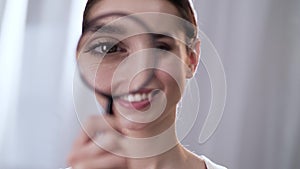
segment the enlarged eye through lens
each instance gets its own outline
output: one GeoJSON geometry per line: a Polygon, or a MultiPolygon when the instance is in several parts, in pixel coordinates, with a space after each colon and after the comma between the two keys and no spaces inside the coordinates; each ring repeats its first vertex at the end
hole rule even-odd
{"type": "Polygon", "coordinates": [[[112,54],[114,54],[118,52],[126,52],[126,50],[118,40],[111,38],[100,38],[93,41],[88,45],[88,50],[87,48],[86,53],[89,53],[93,55],[102,56],[112,54]]]}

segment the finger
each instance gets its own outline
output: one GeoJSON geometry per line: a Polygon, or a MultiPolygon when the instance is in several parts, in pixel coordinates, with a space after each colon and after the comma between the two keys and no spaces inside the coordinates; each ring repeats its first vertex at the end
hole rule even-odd
{"type": "Polygon", "coordinates": [[[81,161],[78,163],[72,166],[73,169],[127,169],[126,159],[125,158],[109,154],[108,155],[95,157],[95,158],[86,159],[85,161],[81,161]]]}
{"type": "Polygon", "coordinates": [[[119,133],[115,132],[107,132],[105,133],[101,133],[96,136],[93,140],[95,144],[105,151],[115,154],[118,154],[121,149],[122,145],[121,146],[122,141],[122,137],[119,133]]]}
{"type": "Polygon", "coordinates": [[[100,135],[98,135],[88,143],[84,146],[76,150],[76,152],[70,154],[69,161],[70,164],[75,163],[83,159],[93,158],[96,156],[105,154],[109,153],[116,154],[120,154],[121,147],[120,144],[120,140],[121,140],[119,135],[115,133],[109,132],[108,133],[104,133],[100,135]]]}
{"type": "Polygon", "coordinates": [[[68,160],[68,164],[71,165],[72,165],[78,162],[78,161],[97,156],[98,154],[102,154],[101,151],[104,151],[96,144],[92,141],[89,143],[88,143],[84,146],[72,151],[69,156],[68,160]]]}
{"type": "Polygon", "coordinates": [[[85,144],[93,138],[96,134],[97,133],[101,132],[114,131],[119,131],[117,123],[115,121],[114,117],[106,115],[96,115],[89,117],[85,123],[83,123],[82,128],[82,130],[77,140],[75,140],[74,146],[76,147],[81,146],[85,144]]]}

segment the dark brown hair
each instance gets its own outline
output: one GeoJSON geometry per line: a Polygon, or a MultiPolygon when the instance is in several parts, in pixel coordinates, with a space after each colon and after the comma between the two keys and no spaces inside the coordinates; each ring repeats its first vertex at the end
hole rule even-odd
{"type": "MultiPolygon", "coordinates": [[[[190,0],[167,0],[171,3],[176,7],[182,18],[192,23],[195,27],[190,31],[191,28],[185,28],[189,30],[187,30],[187,36],[192,39],[195,39],[197,35],[197,26],[196,17],[189,1],[190,0]]],[[[95,3],[99,2],[101,0],[88,0],[84,11],[82,27],[82,35],[86,31],[88,19],[87,19],[91,8],[93,7],[95,3]]]]}

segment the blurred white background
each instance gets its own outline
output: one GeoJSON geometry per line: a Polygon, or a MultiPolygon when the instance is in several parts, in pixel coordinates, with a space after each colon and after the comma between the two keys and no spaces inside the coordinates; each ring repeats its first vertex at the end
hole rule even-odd
{"type": "MultiPolygon", "coordinates": [[[[197,121],[192,130],[182,143],[197,154],[204,154],[211,159],[232,169],[250,169],[254,168],[271,169],[293,169],[300,168],[300,49],[300,0],[197,0],[195,3],[201,30],[205,32],[217,48],[224,65],[228,86],[226,106],[222,120],[214,135],[204,144],[199,144],[198,139],[209,104],[209,92],[205,92],[205,86],[209,86],[209,80],[202,65],[199,69],[199,83],[202,90],[199,115],[197,121]]],[[[0,0],[0,151],[0,169],[32,169],[39,168],[48,169],[66,167],[65,161],[72,142],[79,129],[79,124],[77,120],[73,105],[72,90],[72,83],[75,66],[75,47],[81,31],[82,12],[85,4],[85,0],[0,0]]]]}

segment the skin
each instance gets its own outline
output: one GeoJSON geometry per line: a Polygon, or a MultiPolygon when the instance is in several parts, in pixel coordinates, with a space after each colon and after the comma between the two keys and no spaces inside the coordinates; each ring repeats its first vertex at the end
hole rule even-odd
{"type": "MultiPolygon", "coordinates": [[[[189,168],[206,169],[204,161],[183,147],[177,140],[174,125],[176,117],[176,105],[181,97],[181,88],[184,88],[186,79],[191,78],[196,69],[200,52],[200,42],[196,42],[195,49],[189,50],[180,42],[165,37],[158,40],[173,45],[171,52],[178,56],[191,70],[187,70],[184,66],[180,67],[176,82],[169,74],[159,70],[155,70],[155,75],[146,87],[150,89],[158,89],[165,94],[167,102],[164,110],[160,116],[154,120],[148,123],[140,123],[129,120],[125,117],[130,117],[131,119],[138,118],[137,114],[128,112],[125,116],[119,112],[118,106],[121,107],[116,100],[113,108],[114,116],[107,115],[90,117],[84,125],[84,129],[75,141],[73,148],[69,156],[68,161],[71,166],[76,169],[92,169],[115,168],[138,169],[142,168],[151,169],[178,169],[189,168]],[[143,158],[132,158],[116,155],[111,152],[116,152],[136,150],[138,146],[141,146],[142,151],[150,151],[154,147],[158,147],[157,143],[149,143],[149,145],[139,145],[132,146],[131,142],[126,141],[127,136],[135,138],[146,138],[160,134],[165,131],[168,131],[166,138],[162,137],[167,143],[174,143],[175,146],[167,151],[151,157],[143,158]],[[105,146],[107,149],[102,148],[95,144],[95,142],[105,146]],[[100,132],[105,133],[101,135],[95,135],[100,132]],[[115,134],[117,130],[121,134],[115,134]]],[[[120,1],[114,0],[102,0],[93,6],[88,17],[88,21],[108,13],[119,12],[130,14],[144,12],[157,12],[180,16],[176,8],[170,2],[159,0],[146,1],[136,0],[124,0],[120,1]]],[[[139,35],[128,39],[128,44],[131,44],[128,54],[132,54],[139,51],[151,47],[147,42],[147,36],[139,35]]],[[[143,72],[131,81],[130,89],[134,88],[135,84],[139,84],[140,80],[146,72],[143,72]]],[[[88,33],[80,40],[79,49],[84,48],[84,44],[92,33],[88,33]]],[[[106,101],[102,96],[96,94],[97,100],[101,105],[105,105],[106,101]]],[[[117,17],[111,17],[106,19],[113,21],[117,17]]],[[[107,77],[107,81],[111,81],[111,77],[107,77]]],[[[170,71],[174,71],[170,67],[170,71]]],[[[79,55],[79,50],[76,54],[79,55]]],[[[121,90],[123,85],[120,85],[121,90]]]]}

